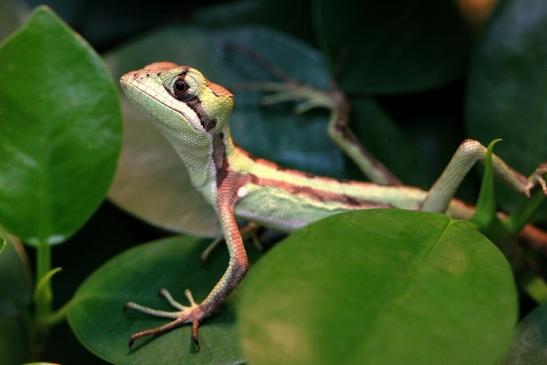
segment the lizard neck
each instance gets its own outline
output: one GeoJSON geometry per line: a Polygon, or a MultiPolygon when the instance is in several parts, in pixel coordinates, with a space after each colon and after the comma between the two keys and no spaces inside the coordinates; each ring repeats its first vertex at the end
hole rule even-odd
{"type": "Polygon", "coordinates": [[[230,172],[229,156],[233,156],[236,149],[231,134],[229,127],[225,124],[220,131],[211,133],[209,147],[207,151],[207,158],[200,157],[200,161],[205,161],[205,164],[202,163],[199,168],[190,166],[189,161],[185,163],[191,177],[193,186],[199,191],[210,204],[215,204],[219,186],[223,180],[230,172]]]}
{"type": "Polygon", "coordinates": [[[207,184],[208,180],[212,177],[210,176],[213,162],[211,157],[212,153],[212,145],[211,136],[203,136],[203,138],[185,138],[185,136],[181,134],[169,133],[162,133],[169,141],[184,164],[190,177],[192,185],[197,189],[207,184]]]}

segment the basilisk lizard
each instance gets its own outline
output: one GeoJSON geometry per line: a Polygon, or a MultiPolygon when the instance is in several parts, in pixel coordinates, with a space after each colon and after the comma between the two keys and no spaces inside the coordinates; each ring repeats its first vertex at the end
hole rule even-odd
{"type": "MultiPolygon", "coordinates": [[[[364,149],[346,127],[348,108],[333,107],[340,102],[340,94],[323,92],[304,86],[293,85],[291,97],[307,100],[309,107],[325,107],[331,109],[330,134],[358,164],[373,183],[339,180],[283,168],[272,162],[255,157],[233,143],[228,122],[233,104],[233,95],[225,88],[208,80],[197,69],[168,62],[158,62],[128,73],[121,78],[121,85],[129,101],[149,119],[170,142],[186,166],[193,185],[215,209],[229,252],[229,264],[224,274],[206,298],[199,304],[195,302],[190,291],[185,290],[190,306],[179,304],[165,288],[159,291],[176,310],[171,312],[153,309],[129,301],[125,306],[155,316],[172,319],[160,327],[145,330],[131,335],[130,348],[135,339],[168,331],[182,324],[192,324],[192,341],[198,348],[198,327],[207,317],[211,316],[242,279],[248,268],[248,260],[236,219],[240,217],[281,231],[291,231],[327,216],[352,209],[391,208],[444,212],[455,218],[470,218],[475,209],[452,197],[459,184],[474,164],[485,156],[486,148],[476,141],[468,139],[462,143],[440,177],[429,191],[403,185],[364,149]]],[[[547,195],[545,179],[547,164],[543,163],[528,179],[511,168],[498,157],[493,154],[492,165],[495,173],[512,188],[528,196],[538,184],[547,195]]],[[[547,242],[547,234],[528,226],[528,234],[547,242]]]]}

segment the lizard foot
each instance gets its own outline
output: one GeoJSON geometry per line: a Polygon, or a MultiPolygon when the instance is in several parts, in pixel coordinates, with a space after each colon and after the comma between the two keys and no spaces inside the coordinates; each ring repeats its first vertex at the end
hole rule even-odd
{"type": "Polygon", "coordinates": [[[159,293],[168,301],[171,306],[177,309],[177,311],[168,311],[158,310],[137,304],[133,302],[129,302],[125,304],[124,309],[133,309],[149,315],[164,318],[170,318],[174,320],[158,327],[148,329],[134,333],[129,340],[129,348],[131,348],[135,340],[144,337],[162,334],[167,332],[183,324],[192,324],[192,342],[199,352],[199,346],[198,329],[201,320],[205,318],[204,313],[200,305],[196,303],[189,289],[185,290],[185,294],[191,306],[184,306],[173,298],[167,289],[161,289],[159,293]]]}
{"type": "Polygon", "coordinates": [[[525,189],[525,195],[529,196],[532,189],[539,185],[547,196],[547,185],[545,176],[547,175],[547,162],[543,162],[545,163],[540,164],[533,174],[528,178],[528,183],[525,189]]]}
{"type": "Polygon", "coordinates": [[[283,82],[252,82],[239,85],[240,89],[252,91],[260,91],[268,93],[260,99],[260,103],[264,106],[268,106],[285,102],[296,102],[295,114],[302,114],[309,110],[316,108],[324,108],[331,109],[333,105],[332,97],[328,92],[305,85],[295,83],[283,82]]]}

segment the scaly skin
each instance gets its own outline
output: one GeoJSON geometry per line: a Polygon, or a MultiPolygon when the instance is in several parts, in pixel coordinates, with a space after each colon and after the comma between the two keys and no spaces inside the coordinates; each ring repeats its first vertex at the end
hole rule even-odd
{"type": "MultiPolygon", "coordinates": [[[[358,163],[366,174],[378,184],[339,180],[282,168],[275,163],[255,157],[233,144],[228,123],[233,103],[233,95],[223,87],[209,81],[196,69],[167,62],[158,62],[128,73],[121,78],[121,85],[129,101],[149,118],[173,146],[188,170],[193,185],[216,210],[229,252],[230,258],[227,270],[206,298],[198,305],[189,291],[185,292],[191,306],[185,306],[175,301],[165,289],[160,292],[177,311],[173,312],[159,311],[130,302],[126,306],[151,315],[174,319],[163,326],[136,333],[131,337],[130,346],[136,338],[162,333],[185,323],[192,324],[192,340],[198,347],[198,328],[201,322],[212,314],[240,282],[248,269],[248,261],[236,220],[237,216],[283,231],[291,231],[327,216],[348,210],[386,207],[443,212],[458,218],[468,218],[474,213],[474,208],[452,198],[460,182],[475,163],[484,157],[486,150],[478,141],[467,140],[462,143],[444,172],[429,192],[408,186],[404,186],[379,163],[356,143],[355,138],[345,129],[347,113],[333,113],[329,129],[331,135],[358,163]]],[[[547,195],[544,176],[547,171],[547,165],[543,163],[529,179],[508,167],[498,156],[493,156],[493,171],[515,190],[527,195],[538,184],[547,195]]],[[[332,107],[331,103],[336,103],[340,95],[329,98],[327,94],[304,87],[294,87],[290,98],[303,97],[308,99],[311,107],[332,107]]],[[[528,228],[529,234],[542,238],[541,231],[528,228]]]]}

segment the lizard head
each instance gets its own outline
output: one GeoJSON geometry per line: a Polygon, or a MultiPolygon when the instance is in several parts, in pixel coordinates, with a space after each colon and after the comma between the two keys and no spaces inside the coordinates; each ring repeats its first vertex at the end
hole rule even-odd
{"type": "Polygon", "coordinates": [[[199,139],[221,131],[227,120],[233,106],[233,95],[223,87],[210,81],[197,69],[187,66],[182,66],[169,62],[156,62],[136,71],[129,72],[123,76],[120,81],[125,94],[131,103],[143,112],[145,116],[154,121],[163,133],[169,135],[183,134],[187,138],[195,138],[199,139]]]}
{"type": "Polygon", "coordinates": [[[210,180],[209,167],[214,165],[212,153],[214,141],[220,136],[228,137],[229,133],[227,123],[233,104],[233,95],[222,86],[212,83],[197,70],[187,66],[180,66],[170,62],[158,62],[149,65],[140,70],[132,71],[122,76],[120,82],[127,99],[149,119],[169,141],[186,166],[194,186],[200,187],[210,180]]]}

